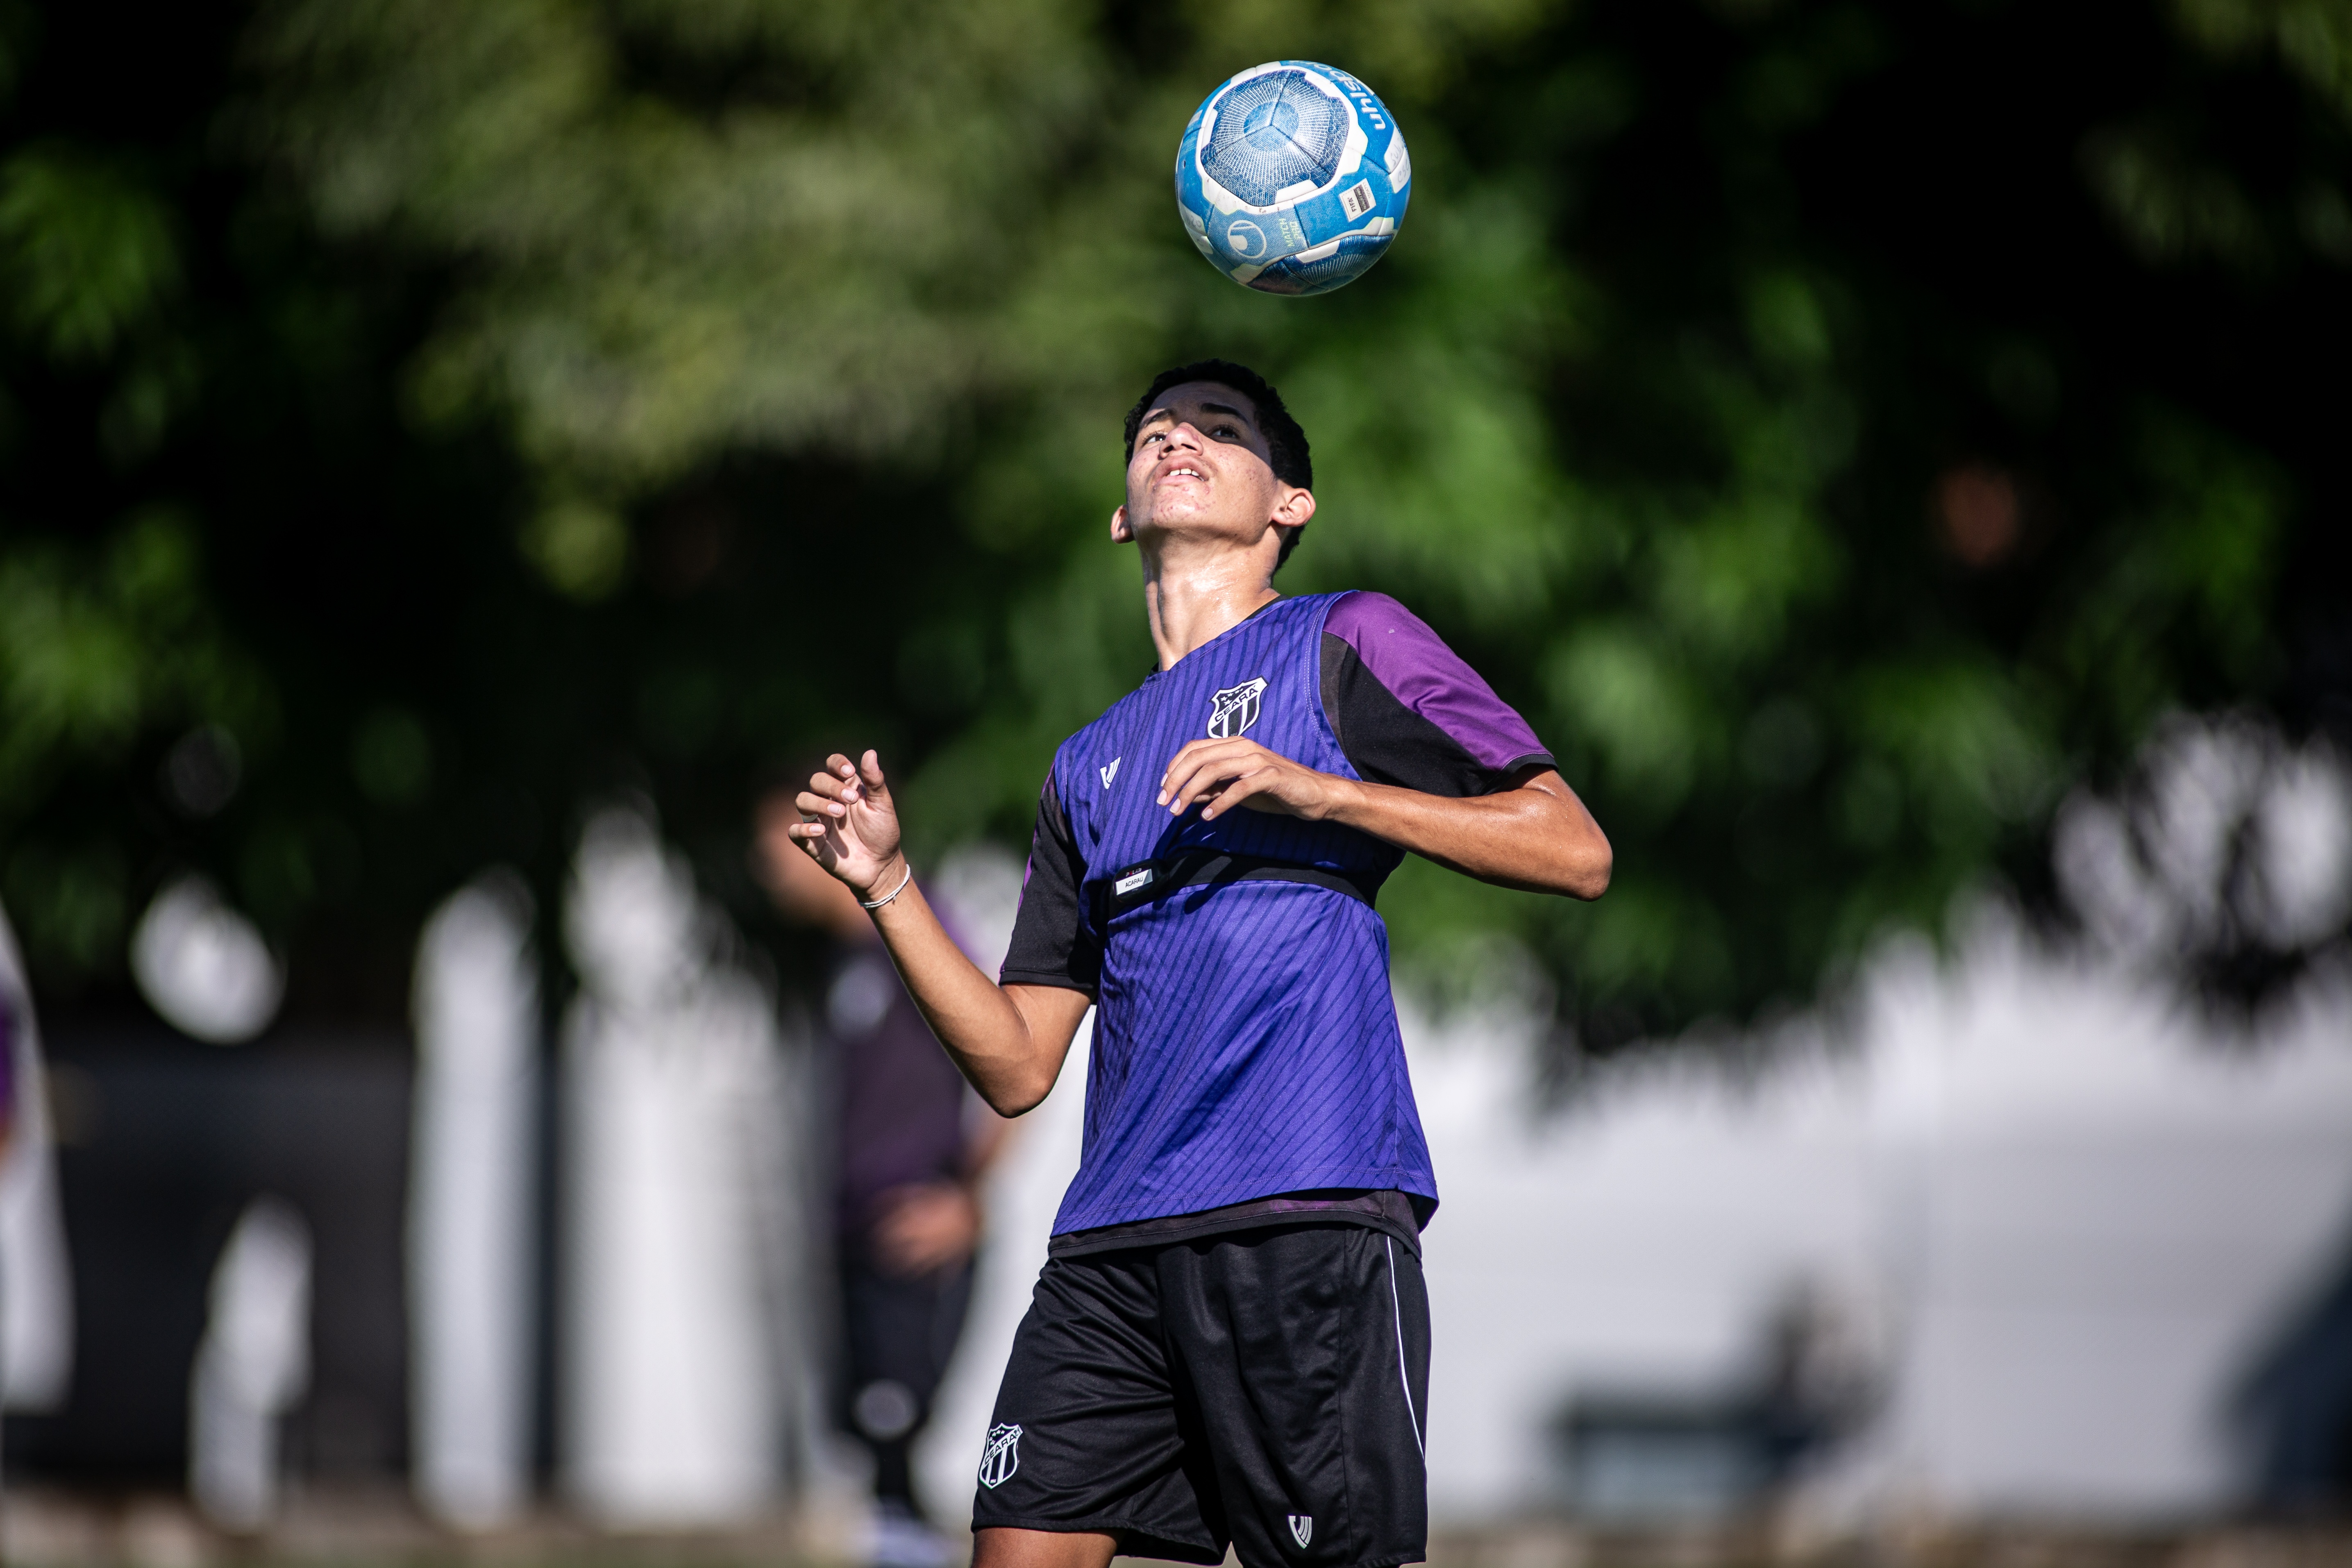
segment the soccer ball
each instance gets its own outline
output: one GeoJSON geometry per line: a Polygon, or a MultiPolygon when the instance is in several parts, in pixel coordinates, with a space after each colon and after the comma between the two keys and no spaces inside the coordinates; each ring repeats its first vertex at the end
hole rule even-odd
{"type": "Polygon", "coordinates": [[[1404,140],[1385,106],[1362,81],[1325,64],[1286,60],[1260,65],[1235,75],[1210,94],[1194,114],[1180,142],[1175,169],[1176,197],[1186,231],[1202,256],[1237,283],[1274,294],[1312,295],[1338,289],[1367,271],[1387,249],[1406,211],[1412,171],[1404,140]]]}

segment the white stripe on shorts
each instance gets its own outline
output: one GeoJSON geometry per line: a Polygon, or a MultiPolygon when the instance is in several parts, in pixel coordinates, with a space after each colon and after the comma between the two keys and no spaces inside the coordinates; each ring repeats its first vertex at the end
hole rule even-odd
{"type": "Polygon", "coordinates": [[[1399,1357],[1400,1378],[1417,1450],[1425,1460],[1425,1447],[1419,1417],[1413,1407],[1402,1322],[1401,1303],[1394,1269],[1392,1238],[1383,1236],[1391,1280],[1393,1317],[1399,1357]]]}

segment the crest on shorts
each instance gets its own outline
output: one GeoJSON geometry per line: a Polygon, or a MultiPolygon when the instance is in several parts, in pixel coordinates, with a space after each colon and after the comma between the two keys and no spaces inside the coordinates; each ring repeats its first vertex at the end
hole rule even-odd
{"type": "Polygon", "coordinates": [[[1291,1534],[1297,1544],[1303,1551],[1308,1544],[1312,1537],[1313,1521],[1311,1516],[1293,1513],[1286,1516],[1291,1534]]]}
{"type": "Polygon", "coordinates": [[[1269,682],[1261,678],[1214,693],[1212,700],[1212,710],[1206,732],[1212,738],[1223,739],[1239,737],[1257,721],[1261,708],[1261,698],[1269,682]]]}
{"type": "Polygon", "coordinates": [[[1016,1472],[1018,1466],[1018,1444],[1024,1430],[1018,1424],[1003,1424],[992,1427],[987,1436],[978,1478],[981,1484],[992,1489],[1001,1485],[1016,1472]]]}

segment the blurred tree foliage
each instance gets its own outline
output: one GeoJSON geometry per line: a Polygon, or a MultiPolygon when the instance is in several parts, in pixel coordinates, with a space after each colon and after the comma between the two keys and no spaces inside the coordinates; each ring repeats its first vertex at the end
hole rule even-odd
{"type": "Polygon", "coordinates": [[[113,985],[128,919],[173,868],[206,868],[291,952],[298,1007],[396,1014],[408,942],[429,901],[491,860],[522,864],[551,891],[583,802],[640,792],[748,919],[744,818],[757,789],[827,744],[879,743],[931,848],[978,832],[1021,841],[1052,745],[1138,679],[1149,660],[1132,562],[1106,542],[1120,411],[1160,364],[1214,352],[1260,364],[1315,437],[1323,511],[1285,585],[1383,587],[1417,607],[1538,724],[1617,843],[1617,887],[1592,909],[1491,890],[1410,867],[1384,900],[1406,971],[1457,996],[1513,979],[1499,952],[1533,954],[1586,1047],[1803,1003],[1889,924],[1936,927],[1958,889],[1996,880],[2046,898],[2046,826],[2065,791],[2115,778],[2164,711],[2239,706],[2352,734],[2340,394],[2352,260],[2352,0],[2136,3],[1414,0],[1150,7],[1062,0],[261,0],[251,5],[1,9],[0,891],[53,989],[113,985]],[[1403,237],[1367,280],[1318,301],[1254,296],[1200,264],[1172,215],[1166,164],[1191,107],[1231,70],[1276,56],[1335,60],[1379,86],[1408,132],[1418,180],[1403,237]]]}

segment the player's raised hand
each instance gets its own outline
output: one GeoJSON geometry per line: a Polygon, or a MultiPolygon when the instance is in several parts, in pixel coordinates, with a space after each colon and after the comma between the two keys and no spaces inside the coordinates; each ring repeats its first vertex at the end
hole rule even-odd
{"type": "Polygon", "coordinates": [[[887,888],[877,886],[887,873],[895,881],[901,870],[900,827],[877,754],[869,748],[856,764],[839,752],[828,757],[824,771],[812,775],[808,787],[794,799],[803,821],[790,827],[790,834],[826,869],[867,900],[887,888]]]}

